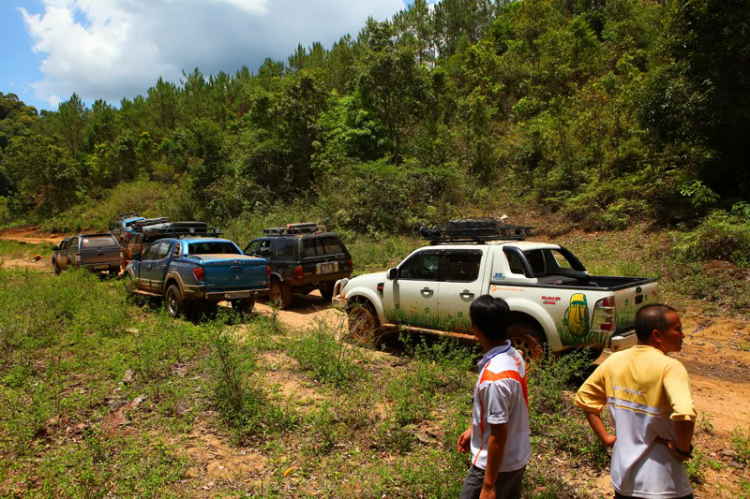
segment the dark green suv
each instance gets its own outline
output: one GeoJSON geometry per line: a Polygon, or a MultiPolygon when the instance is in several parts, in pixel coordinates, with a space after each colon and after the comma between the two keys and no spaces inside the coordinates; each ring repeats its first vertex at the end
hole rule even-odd
{"type": "Polygon", "coordinates": [[[285,309],[291,305],[293,293],[307,294],[318,288],[324,299],[330,300],[333,293],[333,286],[337,280],[351,276],[353,269],[353,261],[350,254],[336,233],[329,232],[313,223],[290,224],[283,228],[272,228],[264,229],[264,236],[251,241],[243,252],[247,255],[264,258],[269,264],[271,273],[270,292],[270,301],[285,309]]]}

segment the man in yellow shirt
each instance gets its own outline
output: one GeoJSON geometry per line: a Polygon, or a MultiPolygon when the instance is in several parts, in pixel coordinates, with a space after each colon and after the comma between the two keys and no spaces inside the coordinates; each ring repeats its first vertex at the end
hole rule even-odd
{"type": "Polygon", "coordinates": [[[634,497],[652,499],[692,498],[692,488],[683,463],[691,457],[692,447],[691,443],[696,417],[687,370],[678,360],[667,357],[668,352],[680,352],[684,336],[679,315],[673,307],[661,304],[651,304],[640,308],[634,322],[639,345],[625,351],[614,353],[601,364],[577,392],[575,404],[582,408],[592,429],[603,444],[613,448],[611,467],[611,478],[616,498],[634,497]],[[608,434],[599,413],[607,405],[617,435],[608,434]]]}

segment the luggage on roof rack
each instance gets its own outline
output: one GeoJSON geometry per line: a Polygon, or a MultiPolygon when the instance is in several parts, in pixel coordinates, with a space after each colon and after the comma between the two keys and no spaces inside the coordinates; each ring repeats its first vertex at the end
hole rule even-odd
{"type": "Polygon", "coordinates": [[[465,242],[480,242],[496,240],[524,240],[528,236],[532,235],[530,226],[522,226],[507,224],[500,220],[492,218],[471,218],[451,220],[442,225],[436,225],[431,228],[424,226],[420,227],[419,234],[424,240],[429,240],[431,244],[465,242]]]}
{"type": "Polygon", "coordinates": [[[132,228],[138,231],[142,231],[146,227],[160,224],[164,224],[169,223],[170,219],[167,217],[161,217],[157,218],[145,219],[133,222],[132,228]]]}
{"type": "Polygon", "coordinates": [[[130,213],[128,214],[123,214],[118,217],[118,220],[125,220],[125,219],[141,217],[141,215],[137,213],[130,213]]]}
{"type": "Polygon", "coordinates": [[[298,223],[294,224],[289,224],[285,227],[269,228],[262,229],[265,235],[291,235],[310,234],[318,232],[325,232],[325,227],[319,225],[315,223],[298,223]]]}

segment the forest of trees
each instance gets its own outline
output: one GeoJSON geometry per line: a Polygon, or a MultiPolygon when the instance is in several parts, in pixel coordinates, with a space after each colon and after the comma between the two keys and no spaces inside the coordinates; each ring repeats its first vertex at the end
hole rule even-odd
{"type": "Polygon", "coordinates": [[[750,167],[744,147],[750,140],[750,2],[743,0],[443,0],[432,7],[420,0],[385,22],[368,21],[356,38],[347,34],[329,48],[318,43],[297,49],[286,61],[267,60],[255,73],[245,67],[232,74],[203,75],[199,69],[184,72],[179,84],[160,79],[143,94],[114,106],[100,99],[87,106],[75,93],[54,112],[38,112],[11,94],[0,93],[0,224],[47,219],[88,201],[106,198],[109,191],[132,181],[168,186],[179,216],[222,223],[277,204],[303,199],[324,211],[330,224],[358,232],[411,231],[416,224],[487,207],[500,190],[535,201],[586,227],[617,230],[634,220],[652,220],[666,225],[693,224],[715,212],[750,219],[750,167]]]}

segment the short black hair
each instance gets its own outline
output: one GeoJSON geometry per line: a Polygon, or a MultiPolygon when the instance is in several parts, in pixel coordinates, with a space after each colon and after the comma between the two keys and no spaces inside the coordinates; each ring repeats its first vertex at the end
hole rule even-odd
{"type": "Polygon", "coordinates": [[[492,340],[497,341],[502,341],[507,339],[507,320],[510,310],[506,301],[501,298],[494,297],[487,294],[477,297],[471,304],[469,311],[472,325],[477,327],[481,331],[483,335],[492,340]]]}
{"type": "Polygon", "coordinates": [[[658,330],[662,332],[666,330],[668,323],[666,316],[666,312],[676,312],[675,308],[665,304],[656,303],[645,305],[638,310],[635,317],[635,329],[639,342],[646,343],[649,339],[653,331],[658,330]]]}

